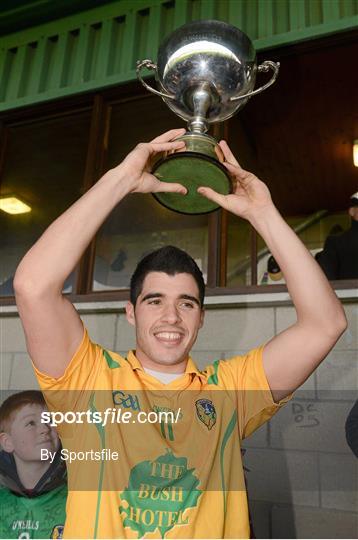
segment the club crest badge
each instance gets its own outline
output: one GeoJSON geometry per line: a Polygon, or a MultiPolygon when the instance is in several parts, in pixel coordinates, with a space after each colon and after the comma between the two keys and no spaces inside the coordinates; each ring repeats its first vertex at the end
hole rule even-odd
{"type": "Polygon", "coordinates": [[[196,409],[197,415],[201,422],[203,422],[210,431],[216,422],[216,411],[214,405],[212,401],[208,399],[200,399],[196,401],[196,409]]]}
{"type": "Polygon", "coordinates": [[[53,539],[62,539],[63,537],[64,525],[56,525],[52,530],[50,538],[53,539]]]}

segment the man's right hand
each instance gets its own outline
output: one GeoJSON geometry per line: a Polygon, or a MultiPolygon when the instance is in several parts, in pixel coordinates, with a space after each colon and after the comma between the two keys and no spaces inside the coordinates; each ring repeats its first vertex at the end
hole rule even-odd
{"type": "Polygon", "coordinates": [[[132,186],[130,192],[146,193],[167,192],[181,193],[185,195],[187,191],[183,185],[175,183],[162,182],[151,173],[151,164],[154,155],[160,152],[167,152],[184,149],[186,142],[177,140],[176,139],[185,133],[185,129],[182,128],[169,131],[157,137],[148,143],[140,143],[132,150],[118,167],[112,169],[111,173],[115,174],[119,173],[127,179],[128,183],[132,186]]]}

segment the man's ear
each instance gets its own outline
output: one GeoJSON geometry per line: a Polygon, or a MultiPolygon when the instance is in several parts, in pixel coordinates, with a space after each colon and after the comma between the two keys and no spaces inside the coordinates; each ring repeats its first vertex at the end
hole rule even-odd
{"type": "Polygon", "coordinates": [[[203,308],[201,311],[201,316],[200,321],[199,328],[203,328],[202,327],[204,323],[205,315],[205,311],[203,308]]]}
{"type": "Polygon", "coordinates": [[[3,450],[9,453],[13,452],[14,448],[12,441],[11,436],[5,432],[1,432],[0,435],[0,444],[3,450]]]}
{"type": "Polygon", "coordinates": [[[133,304],[129,301],[128,301],[125,307],[126,312],[126,316],[127,320],[131,325],[135,326],[135,310],[133,304]]]}

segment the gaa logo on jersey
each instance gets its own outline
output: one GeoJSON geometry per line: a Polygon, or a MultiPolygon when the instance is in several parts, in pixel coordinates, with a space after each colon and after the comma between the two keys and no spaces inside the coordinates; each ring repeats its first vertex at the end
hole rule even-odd
{"type": "Polygon", "coordinates": [[[203,422],[210,431],[216,422],[216,411],[214,405],[212,401],[208,399],[200,399],[195,402],[197,415],[201,422],[203,422]]]}
{"type": "Polygon", "coordinates": [[[52,530],[50,538],[53,539],[62,539],[63,537],[64,525],[56,525],[52,530]]]}

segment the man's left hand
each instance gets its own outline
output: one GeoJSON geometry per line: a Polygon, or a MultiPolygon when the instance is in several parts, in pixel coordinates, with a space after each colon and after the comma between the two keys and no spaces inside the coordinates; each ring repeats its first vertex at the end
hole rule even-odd
{"type": "Polygon", "coordinates": [[[241,167],[225,141],[220,141],[219,144],[223,152],[225,160],[223,164],[229,172],[233,183],[233,190],[231,194],[227,195],[223,195],[208,187],[199,187],[197,191],[202,195],[218,204],[225,209],[239,216],[248,220],[256,215],[258,215],[267,207],[272,207],[273,204],[269,190],[265,184],[252,173],[241,168],[241,167]]]}

